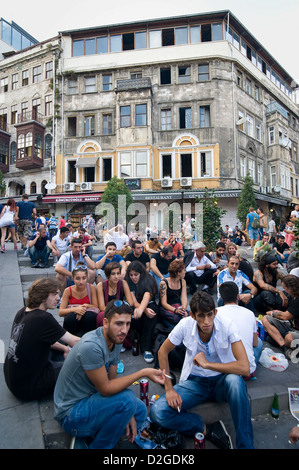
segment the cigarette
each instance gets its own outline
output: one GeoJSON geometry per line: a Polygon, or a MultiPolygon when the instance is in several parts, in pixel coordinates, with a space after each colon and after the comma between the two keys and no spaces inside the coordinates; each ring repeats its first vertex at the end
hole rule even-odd
{"type": "Polygon", "coordinates": [[[166,377],[170,379],[171,379],[173,378],[169,375],[165,374],[165,378],[166,377]]]}
{"type": "Polygon", "coordinates": [[[178,413],[180,413],[180,410],[181,412],[179,405],[177,408],[178,413]]]}

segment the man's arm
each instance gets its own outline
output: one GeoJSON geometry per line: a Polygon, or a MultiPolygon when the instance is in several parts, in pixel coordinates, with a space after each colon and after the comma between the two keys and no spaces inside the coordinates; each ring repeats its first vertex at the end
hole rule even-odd
{"type": "Polygon", "coordinates": [[[28,243],[28,245],[30,248],[34,246],[36,243],[39,237],[39,231],[36,236],[33,240],[29,240],[28,243]]]}
{"type": "Polygon", "coordinates": [[[203,352],[198,353],[193,360],[194,365],[204,368],[202,369],[207,369],[225,374],[234,374],[243,376],[247,377],[250,373],[250,368],[248,359],[246,351],[243,344],[241,340],[236,342],[232,343],[231,348],[236,361],[231,362],[227,363],[214,363],[207,361],[207,360],[203,352]]]}
{"type": "Polygon", "coordinates": [[[164,277],[161,273],[156,264],[156,260],[153,258],[151,258],[150,263],[150,267],[154,274],[155,274],[162,279],[164,279],[164,277]]]}
{"type": "MultiPolygon", "coordinates": [[[[160,348],[158,352],[158,356],[160,368],[164,371],[166,375],[170,375],[169,361],[168,358],[169,354],[176,346],[167,338],[164,342],[160,348]]],[[[181,409],[182,399],[180,395],[174,390],[171,379],[165,376],[165,384],[164,384],[166,395],[166,399],[169,406],[175,409],[181,409]]]]}

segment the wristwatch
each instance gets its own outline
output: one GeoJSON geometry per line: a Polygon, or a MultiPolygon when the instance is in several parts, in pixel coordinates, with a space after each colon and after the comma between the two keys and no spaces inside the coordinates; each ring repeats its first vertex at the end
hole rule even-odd
{"type": "Polygon", "coordinates": [[[253,299],[254,298],[254,294],[251,293],[251,298],[253,299]]]}
{"type": "Polygon", "coordinates": [[[88,254],[84,254],[83,257],[84,259],[87,255],[88,257],[88,254]]]}

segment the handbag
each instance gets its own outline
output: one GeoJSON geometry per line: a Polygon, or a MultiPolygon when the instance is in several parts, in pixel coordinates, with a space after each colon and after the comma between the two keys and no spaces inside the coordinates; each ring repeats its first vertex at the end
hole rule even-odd
{"type": "Polygon", "coordinates": [[[0,228],[2,227],[6,227],[14,224],[14,213],[9,211],[5,211],[1,218],[0,219],[0,228]]]}

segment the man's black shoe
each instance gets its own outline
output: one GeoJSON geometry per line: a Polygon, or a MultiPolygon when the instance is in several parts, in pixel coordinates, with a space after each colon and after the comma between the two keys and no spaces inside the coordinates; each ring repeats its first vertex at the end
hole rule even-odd
{"type": "Polygon", "coordinates": [[[206,439],[210,440],[213,443],[219,448],[224,449],[233,449],[232,442],[230,437],[226,430],[226,429],[222,421],[217,421],[217,422],[207,425],[206,426],[206,439]]]}

